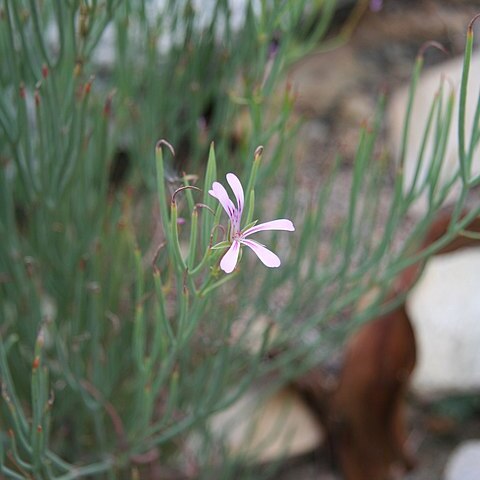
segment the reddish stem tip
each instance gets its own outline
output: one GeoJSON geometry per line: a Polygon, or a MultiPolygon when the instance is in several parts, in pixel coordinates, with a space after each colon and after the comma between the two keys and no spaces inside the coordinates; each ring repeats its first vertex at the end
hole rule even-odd
{"type": "Polygon", "coordinates": [[[175,151],[173,147],[169,142],[164,139],[160,139],[157,143],[156,146],[156,150],[161,150],[162,148],[162,146],[166,146],[170,151],[173,156],[175,156],[175,151]]]}
{"type": "Polygon", "coordinates": [[[473,28],[474,24],[479,17],[480,17],[480,12],[473,17],[468,26],[468,29],[467,34],[473,35],[473,28]]]}
{"type": "Polygon", "coordinates": [[[263,153],[264,147],[262,146],[258,146],[255,151],[254,154],[254,158],[255,160],[260,157],[263,153]]]}
{"type": "Polygon", "coordinates": [[[420,47],[420,48],[418,52],[418,57],[424,58],[423,57],[424,55],[426,50],[431,47],[435,48],[439,50],[448,56],[450,54],[446,48],[440,43],[436,41],[431,40],[426,42],[420,47]]]}
{"type": "Polygon", "coordinates": [[[32,369],[35,370],[39,367],[40,363],[40,358],[37,356],[36,356],[32,364],[32,369]]]}
{"type": "Polygon", "coordinates": [[[183,186],[176,189],[171,198],[172,203],[175,203],[175,198],[178,193],[185,190],[190,189],[192,190],[201,191],[201,189],[195,186],[189,185],[185,186],[183,186]]]}

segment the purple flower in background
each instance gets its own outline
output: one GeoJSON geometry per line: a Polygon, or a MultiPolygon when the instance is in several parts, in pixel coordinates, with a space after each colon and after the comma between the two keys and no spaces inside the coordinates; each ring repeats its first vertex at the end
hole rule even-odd
{"type": "Polygon", "coordinates": [[[209,194],[218,200],[229,217],[231,225],[230,232],[230,240],[232,243],[220,262],[220,268],[226,273],[231,273],[235,268],[238,261],[241,245],[245,245],[250,248],[265,265],[272,268],[280,266],[281,262],[277,255],[258,242],[247,238],[254,233],[261,231],[276,230],[291,231],[295,230],[293,223],[289,220],[285,219],[279,219],[255,225],[242,231],[241,228],[241,220],[244,204],[244,193],[242,185],[237,176],[232,173],[227,173],[226,178],[235,196],[237,205],[233,203],[224,187],[218,182],[214,182],[209,194]]]}
{"type": "Polygon", "coordinates": [[[383,6],[383,0],[370,0],[370,10],[374,12],[377,12],[381,10],[383,6]]]}

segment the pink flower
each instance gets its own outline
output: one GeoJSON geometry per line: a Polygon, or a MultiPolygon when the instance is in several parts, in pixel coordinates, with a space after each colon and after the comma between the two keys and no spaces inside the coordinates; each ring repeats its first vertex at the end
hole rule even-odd
{"type": "Polygon", "coordinates": [[[244,206],[244,193],[242,185],[237,176],[229,172],[226,176],[227,181],[231,188],[236,199],[236,206],[229,197],[225,188],[218,182],[214,182],[209,194],[218,200],[229,217],[231,225],[230,232],[230,240],[232,243],[220,262],[220,268],[226,273],[231,273],[235,268],[238,261],[241,245],[247,246],[254,252],[264,265],[272,268],[279,267],[281,262],[278,256],[259,242],[246,238],[255,233],[261,231],[276,230],[291,231],[295,230],[293,223],[289,220],[285,219],[279,219],[252,226],[241,231],[241,219],[244,206]]]}

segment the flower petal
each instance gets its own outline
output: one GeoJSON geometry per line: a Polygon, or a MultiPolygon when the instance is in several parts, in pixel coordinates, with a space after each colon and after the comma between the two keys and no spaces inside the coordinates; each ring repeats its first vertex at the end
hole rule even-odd
{"type": "Polygon", "coordinates": [[[280,258],[276,254],[269,250],[258,242],[252,240],[242,239],[241,243],[251,248],[264,265],[271,268],[279,267],[281,263],[280,258]]]}
{"type": "Polygon", "coordinates": [[[261,223],[250,228],[249,228],[243,232],[242,237],[246,237],[250,235],[259,231],[273,230],[294,231],[295,227],[291,221],[287,219],[277,219],[269,222],[261,223]]]}
{"type": "Polygon", "coordinates": [[[237,209],[229,197],[227,192],[225,188],[219,182],[215,182],[212,184],[212,188],[208,193],[219,201],[229,217],[232,223],[236,223],[235,222],[237,216],[237,209]]]}
{"type": "Polygon", "coordinates": [[[243,210],[244,202],[244,193],[242,185],[240,181],[236,175],[232,173],[228,173],[226,176],[227,181],[231,188],[236,198],[238,207],[239,215],[241,216],[243,210]]]}
{"type": "Polygon", "coordinates": [[[234,241],[230,247],[223,257],[220,262],[220,268],[226,273],[230,273],[234,270],[237,263],[240,250],[240,244],[238,241],[234,241]]]}

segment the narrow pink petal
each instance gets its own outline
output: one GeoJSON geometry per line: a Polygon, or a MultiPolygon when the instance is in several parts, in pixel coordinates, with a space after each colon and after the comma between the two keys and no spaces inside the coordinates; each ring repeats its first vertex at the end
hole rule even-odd
{"type": "Polygon", "coordinates": [[[229,197],[227,192],[225,188],[219,182],[215,182],[212,184],[212,188],[209,192],[209,194],[218,200],[226,212],[230,219],[232,223],[235,223],[237,215],[237,210],[233,203],[229,197]]]}
{"type": "Polygon", "coordinates": [[[271,221],[267,222],[256,225],[248,229],[243,232],[242,237],[246,237],[250,235],[259,231],[277,230],[290,231],[294,231],[295,227],[291,221],[287,219],[278,219],[271,221]]]}
{"type": "Polygon", "coordinates": [[[228,173],[226,176],[227,181],[229,184],[236,198],[239,212],[241,216],[243,210],[244,202],[244,193],[242,185],[240,181],[236,175],[232,173],[228,173]]]}
{"type": "Polygon", "coordinates": [[[264,265],[271,268],[280,267],[281,262],[279,258],[276,254],[269,250],[265,247],[257,242],[252,240],[242,239],[241,243],[251,248],[264,265]]]}
{"type": "Polygon", "coordinates": [[[234,270],[237,263],[240,250],[240,244],[238,241],[234,241],[230,247],[223,257],[220,262],[220,268],[226,273],[230,273],[234,270]]]}

